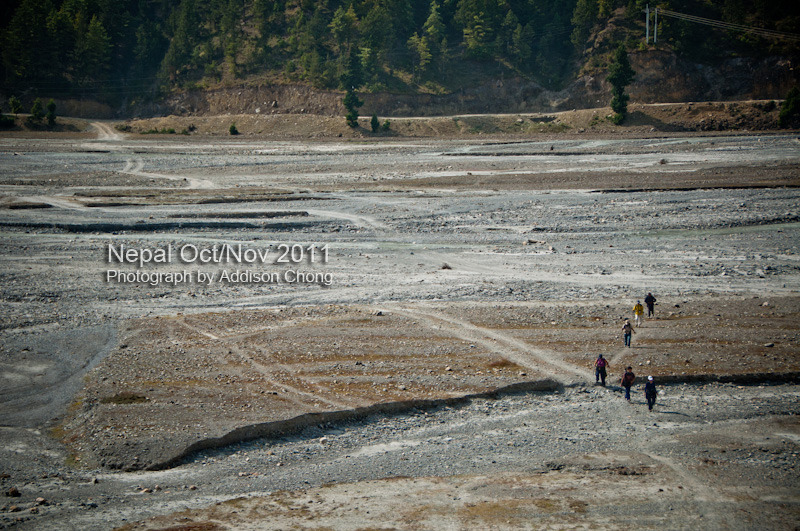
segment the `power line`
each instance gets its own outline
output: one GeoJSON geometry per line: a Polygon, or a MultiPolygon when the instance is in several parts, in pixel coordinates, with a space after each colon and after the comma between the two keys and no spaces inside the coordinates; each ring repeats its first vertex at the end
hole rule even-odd
{"type": "Polygon", "coordinates": [[[661,15],[670,17],[727,30],[748,33],[767,38],[783,39],[793,41],[800,41],[800,35],[796,34],[731,23],[701,17],[672,11],[660,8],[655,8],[656,18],[660,12],[661,15]]]}

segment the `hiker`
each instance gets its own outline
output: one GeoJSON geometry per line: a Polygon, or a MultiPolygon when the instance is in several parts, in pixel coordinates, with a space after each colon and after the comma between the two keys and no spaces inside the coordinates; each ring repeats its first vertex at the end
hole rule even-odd
{"type": "Polygon", "coordinates": [[[657,299],[649,291],[644,300],[648,310],[648,318],[654,317],[654,306],[657,299]]]}
{"type": "Polygon", "coordinates": [[[637,327],[641,326],[642,318],[644,312],[644,308],[638,299],[633,308],[633,312],[635,321],[637,327]]]}
{"type": "Polygon", "coordinates": [[[648,376],[648,380],[645,386],[644,390],[649,410],[652,411],[653,407],[655,404],[657,395],[657,391],[655,385],[653,376],[648,376]]]}
{"type": "Polygon", "coordinates": [[[601,386],[605,386],[605,381],[607,373],[607,369],[609,366],[608,361],[604,358],[602,354],[599,354],[595,362],[595,367],[596,383],[601,382],[601,386]]]}
{"type": "Polygon", "coordinates": [[[624,343],[626,347],[631,347],[631,341],[632,335],[635,331],[630,323],[628,319],[625,319],[622,329],[622,333],[624,338],[624,343]]]}
{"type": "Polygon", "coordinates": [[[621,380],[621,384],[625,389],[625,399],[630,402],[630,389],[633,384],[635,379],[635,375],[632,370],[632,367],[628,366],[625,370],[621,380]]]}

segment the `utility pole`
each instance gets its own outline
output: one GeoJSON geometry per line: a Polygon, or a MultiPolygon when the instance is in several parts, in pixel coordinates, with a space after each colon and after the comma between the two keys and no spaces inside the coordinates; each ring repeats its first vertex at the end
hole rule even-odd
{"type": "Polygon", "coordinates": [[[649,8],[649,4],[647,4],[646,7],[645,11],[646,17],[645,16],[646,28],[646,44],[649,44],[649,21],[650,15],[649,8]]]}
{"type": "Polygon", "coordinates": [[[654,44],[658,43],[657,42],[657,38],[658,18],[658,7],[655,7],[655,12],[654,33],[654,44]]]}

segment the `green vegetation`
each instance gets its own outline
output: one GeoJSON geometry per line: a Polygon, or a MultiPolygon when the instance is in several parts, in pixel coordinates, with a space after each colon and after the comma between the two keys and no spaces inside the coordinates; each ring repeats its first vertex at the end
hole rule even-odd
{"type": "Polygon", "coordinates": [[[370,124],[372,132],[375,133],[379,132],[380,128],[380,123],[378,118],[376,114],[373,113],[372,117],[371,118],[370,124]]]}
{"type": "Polygon", "coordinates": [[[240,133],[239,132],[236,126],[235,121],[233,124],[232,122],[229,128],[229,134],[232,135],[237,135],[240,133]]]}
{"type": "MultiPolygon", "coordinates": [[[[300,82],[327,89],[406,92],[450,92],[491,79],[515,76],[533,79],[550,89],[564,88],[588,61],[604,64],[609,52],[600,30],[614,29],[614,41],[625,42],[627,49],[634,49],[643,38],[642,0],[177,0],[8,0],[0,10],[0,81],[3,91],[50,97],[92,99],[116,105],[164,95],[174,90],[234,83],[250,78],[281,82],[300,82]]],[[[710,63],[729,56],[798,55],[798,43],[765,40],[749,35],[710,29],[666,17],[659,23],[659,46],[674,50],[684,58],[710,63]]],[[[665,0],[658,3],[662,7],[722,21],[796,33],[800,7],[780,2],[665,0]]]]}
{"type": "MultiPolygon", "coordinates": [[[[141,132],[141,134],[176,134],[176,132],[174,128],[164,128],[160,129],[152,129],[146,130],[141,132]]],[[[130,128],[127,129],[130,130],[130,128]]]]}
{"type": "Polygon", "coordinates": [[[9,96],[8,102],[10,109],[13,114],[19,114],[22,110],[22,105],[19,99],[15,95],[9,96]]]}
{"type": "Polygon", "coordinates": [[[40,124],[44,116],[43,106],[40,99],[36,98],[34,101],[30,111],[30,116],[28,117],[28,121],[34,124],[40,124]]]}
{"type": "Polygon", "coordinates": [[[53,99],[50,99],[47,105],[47,110],[46,117],[48,126],[53,127],[56,121],[56,115],[55,111],[56,109],[56,105],[53,99]]]}
{"type": "Polygon", "coordinates": [[[612,120],[615,124],[620,125],[627,114],[627,104],[629,97],[625,92],[625,88],[631,83],[635,75],[629,61],[628,55],[623,45],[619,45],[613,56],[612,62],[609,66],[607,80],[612,85],[612,94],[611,107],[615,114],[613,115],[612,120]]]}
{"type": "Polygon", "coordinates": [[[352,128],[358,128],[358,109],[363,103],[356,95],[354,89],[348,88],[345,96],[343,99],[343,104],[347,112],[345,117],[348,126],[352,128]]]}
{"type": "Polygon", "coordinates": [[[800,89],[797,87],[793,87],[788,94],[783,104],[779,113],[778,123],[780,128],[796,127],[800,125],[800,89]]]}

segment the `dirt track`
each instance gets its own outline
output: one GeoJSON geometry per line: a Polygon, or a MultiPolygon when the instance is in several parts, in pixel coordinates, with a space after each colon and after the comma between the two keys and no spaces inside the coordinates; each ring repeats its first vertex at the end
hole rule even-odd
{"type": "MultiPolygon", "coordinates": [[[[547,468],[541,443],[555,445],[569,475],[551,471],[544,481],[549,493],[593,479],[600,464],[572,470],[579,460],[616,460],[627,469],[666,477],[667,490],[688,484],[694,496],[708,487],[708,481],[686,471],[715,440],[705,438],[691,455],[677,456],[664,448],[690,437],[697,421],[725,435],[765,422],[780,440],[780,475],[770,472],[777,461],[738,456],[720,473],[728,480],[760,473],[758,496],[745,497],[745,512],[774,511],[776,529],[796,518],[797,482],[783,473],[797,466],[796,390],[793,385],[738,390],[692,384],[680,388],[673,415],[691,417],[659,435],[657,446],[625,447],[625,433],[646,427],[640,403],[628,423],[617,423],[622,404],[616,394],[581,386],[592,383],[591,360],[602,351],[618,366],[631,363],[639,373],[687,380],[701,375],[775,373],[791,381],[798,370],[798,141],[791,135],[594,139],[563,137],[542,141],[397,141],[377,143],[312,143],[203,138],[157,139],[122,135],[100,123],[97,141],[1,139],[2,186],[3,376],[3,486],[21,485],[27,525],[45,528],[65,520],[100,529],[189,504],[195,507],[242,493],[238,478],[259,476],[249,493],[396,476],[441,476],[445,491],[480,479],[448,478],[453,474],[487,474],[486,485],[516,480],[532,486],[536,476],[508,479],[526,458],[534,475],[547,468]],[[301,423],[297,440],[257,439],[242,451],[264,447],[261,466],[241,476],[230,472],[250,461],[240,452],[218,461],[189,453],[175,472],[106,474],[108,468],[138,468],[169,463],[191,445],[221,437],[226,441],[268,434],[264,423],[391,402],[437,401],[547,379],[562,392],[498,400],[510,412],[490,440],[521,449],[473,471],[467,464],[496,454],[497,445],[465,445],[443,469],[429,454],[393,456],[389,467],[363,457],[358,466],[326,458],[318,438],[353,425],[376,448],[395,445],[390,433],[441,428],[440,438],[457,438],[460,427],[486,415],[482,398],[440,415],[389,418],[301,423]],[[281,243],[328,246],[330,261],[289,264],[191,263],[145,264],[139,272],[209,274],[238,270],[278,273],[277,281],[158,284],[105,281],[108,270],[136,273],[135,264],[108,264],[108,244],[157,249],[238,244],[278,256],[281,243]],[[601,409],[608,430],[575,449],[569,439],[594,417],[556,419],[546,442],[517,436],[527,407],[547,416],[570,401],[601,409]],[[618,323],[648,290],[659,296],[658,318],[637,331],[632,350],[619,348],[618,323]],[[137,495],[133,511],[126,508],[133,484],[150,484],[150,478],[163,478],[170,490],[169,502],[137,495]],[[332,276],[331,285],[286,280],[287,269],[332,276]],[[286,458],[287,477],[269,466],[281,445],[310,459],[286,458]],[[58,501],[28,512],[37,493],[58,501]],[[53,427],[66,447],[44,437],[44,427],[53,427]],[[712,394],[715,408],[706,414],[700,396],[712,394]],[[769,394],[768,416],[755,408],[769,394]],[[81,482],[100,475],[102,482],[86,488],[81,482]],[[753,406],[729,409],[737,400],[753,406]]],[[[537,514],[564,513],[612,528],[620,523],[580,495],[563,507],[549,495],[525,509],[501,490],[487,489],[453,526],[482,522],[514,529],[537,514]],[[494,519],[513,505],[511,523],[494,519]]],[[[665,507],[684,500],[676,489],[651,526],[696,524],[696,505],[671,518],[665,507]]],[[[357,493],[376,488],[390,498],[420,495],[410,480],[356,486],[357,493]]],[[[747,520],[727,519],[725,504],[739,499],[729,492],[716,494],[707,519],[745,529],[747,520]]],[[[349,518],[330,507],[332,527],[348,527],[349,518]]],[[[347,454],[378,455],[354,440],[347,454]]],[[[4,513],[2,523],[14,523],[19,513],[4,513]]],[[[395,524],[412,528],[423,519],[409,519],[395,524]]]]}

